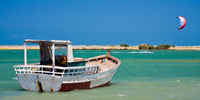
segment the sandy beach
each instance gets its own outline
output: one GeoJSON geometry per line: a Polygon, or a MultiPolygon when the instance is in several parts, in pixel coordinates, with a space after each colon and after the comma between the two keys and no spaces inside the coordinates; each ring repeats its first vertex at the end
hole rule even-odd
{"type": "MultiPolygon", "coordinates": [[[[121,47],[118,45],[111,45],[107,46],[93,45],[89,46],[79,45],[74,45],[73,48],[75,50],[109,50],[107,49],[114,50],[139,50],[138,47],[138,46],[121,47]]],[[[0,45],[0,50],[23,50],[24,48],[24,46],[22,45],[18,46],[20,45],[0,45]]],[[[174,47],[170,47],[169,50],[200,50],[200,46],[176,46],[174,47]]],[[[32,50],[39,49],[39,46],[30,45],[26,47],[28,48],[26,49],[32,50]]]]}

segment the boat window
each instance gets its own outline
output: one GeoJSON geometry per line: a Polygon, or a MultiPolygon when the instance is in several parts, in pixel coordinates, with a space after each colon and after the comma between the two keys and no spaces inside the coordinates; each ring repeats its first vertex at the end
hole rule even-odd
{"type": "Polygon", "coordinates": [[[55,55],[65,55],[66,57],[67,53],[66,55],[67,51],[67,47],[55,47],[55,55]]]}

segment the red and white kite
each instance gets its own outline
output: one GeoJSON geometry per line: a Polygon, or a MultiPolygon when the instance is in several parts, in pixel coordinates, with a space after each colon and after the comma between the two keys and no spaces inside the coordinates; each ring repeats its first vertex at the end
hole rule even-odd
{"type": "Polygon", "coordinates": [[[178,29],[180,30],[184,28],[186,24],[186,19],[182,16],[180,16],[176,17],[180,19],[180,27],[178,29]]]}

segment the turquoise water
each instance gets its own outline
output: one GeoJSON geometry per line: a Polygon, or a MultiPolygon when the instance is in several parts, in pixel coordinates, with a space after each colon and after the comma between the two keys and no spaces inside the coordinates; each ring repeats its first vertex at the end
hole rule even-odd
{"type": "MultiPolygon", "coordinates": [[[[23,50],[0,50],[0,100],[46,100],[44,99],[53,100],[91,100],[200,100],[200,51],[155,51],[152,53],[149,51],[125,50],[112,50],[111,55],[121,60],[121,64],[118,70],[115,74],[109,85],[105,87],[92,89],[88,90],[75,90],[67,92],[42,93],[36,92],[29,92],[22,89],[16,78],[13,66],[19,64],[23,64],[23,50]]],[[[74,50],[74,57],[79,57],[86,58],[106,54],[106,50],[74,50]]],[[[28,50],[28,62],[31,63],[39,62],[39,50],[28,50]]]]}

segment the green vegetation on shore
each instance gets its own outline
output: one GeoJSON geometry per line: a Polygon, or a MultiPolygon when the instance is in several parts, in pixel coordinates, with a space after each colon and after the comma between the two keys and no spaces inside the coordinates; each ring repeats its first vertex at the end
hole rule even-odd
{"type": "Polygon", "coordinates": [[[125,44],[121,44],[120,47],[129,47],[129,45],[125,44]]]}
{"type": "Polygon", "coordinates": [[[168,50],[171,46],[167,44],[162,44],[157,46],[145,45],[141,45],[138,47],[140,51],[141,50],[168,50]]]}
{"type": "Polygon", "coordinates": [[[156,50],[168,50],[171,46],[167,44],[161,44],[163,45],[158,45],[156,48],[156,50]]]}

